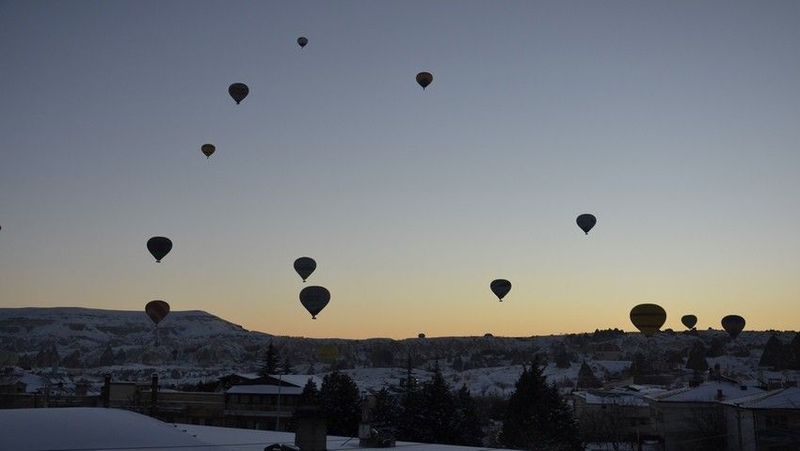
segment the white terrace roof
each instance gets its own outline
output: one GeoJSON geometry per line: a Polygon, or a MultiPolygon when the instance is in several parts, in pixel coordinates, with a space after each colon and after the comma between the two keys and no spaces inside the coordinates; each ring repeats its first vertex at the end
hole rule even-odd
{"type": "Polygon", "coordinates": [[[782,389],[754,394],[724,402],[724,404],[734,406],[750,409],[781,409],[800,410],[800,388],[796,387],[791,387],[782,389]]]}
{"type": "Polygon", "coordinates": [[[275,395],[279,394],[286,395],[299,395],[302,393],[303,389],[299,387],[270,385],[236,385],[228,389],[225,393],[228,394],[244,394],[275,395]]]}
{"type": "Polygon", "coordinates": [[[747,387],[742,391],[742,386],[728,382],[709,381],[703,383],[696,387],[687,388],[683,388],[662,393],[648,396],[648,398],[659,402],[683,402],[708,403],[729,400],[748,395],[762,393],[763,390],[753,387],[747,387]],[[719,396],[720,390],[722,395],[721,400],[719,396]]]}

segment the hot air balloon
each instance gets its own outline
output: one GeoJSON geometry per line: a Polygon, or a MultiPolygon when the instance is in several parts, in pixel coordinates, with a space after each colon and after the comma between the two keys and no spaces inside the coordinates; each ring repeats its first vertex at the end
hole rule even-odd
{"type": "Polygon", "coordinates": [[[502,302],[504,296],[508,294],[510,290],[512,285],[508,280],[502,279],[495,279],[490,284],[490,289],[498,298],[502,302]]]}
{"type": "Polygon", "coordinates": [[[576,220],[577,225],[588,235],[589,231],[594,227],[597,221],[595,216],[591,214],[586,213],[578,216],[576,220]]]}
{"type": "Polygon", "coordinates": [[[164,301],[160,300],[154,300],[147,303],[145,307],[145,311],[148,317],[153,321],[156,326],[168,315],[170,311],[170,307],[168,303],[164,301]]]}
{"type": "Polygon", "coordinates": [[[243,83],[234,83],[229,86],[228,90],[229,94],[235,101],[237,105],[249,94],[249,90],[248,86],[243,83]]]}
{"type": "Polygon", "coordinates": [[[297,40],[298,45],[302,48],[304,48],[308,43],[308,39],[305,37],[299,37],[297,40]]]}
{"type": "Polygon", "coordinates": [[[423,90],[429,85],[430,85],[433,79],[433,77],[431,73],[427,72],[421,72],[416,75],[416,80],[419,85],[423,88],[423,90]]]}
{"type": "Polygon", "coordinates": [[[317,346],[316,351],[318,358],[324,362],[330,363],[336,360],[339,354],[339,350],[337,346],[333,344],[326,344],[317,346]]]}
{"type": "Polygon", "coordinates": [[[723,328],[729,335],[734,341],[745,327],[746,322],[744,318],[740,316],[736,315],[728,315],[723,318],[721,322],[723,328]]]}
{"type": "Polygon", "coordinates": [[[686,315],[681,318],[681,320],[682,324],[689,329],[690,329],[694,328],[697,322],[697,317],[694,315],[686,315]]]}
{"type": "Polygon", "coordinates": [[[665,310],[657,304],[641,304],[634,307],[630,313],[630,319],[634,326],[642,332],[645,336],[649,337],[655,334],[665,322],[667,316],[665,310]]]}
{"type": "Polygon", "coordinates": [[[313,273],[316,268],[316,261],[309,257],[301,257],[296,259],[294,263],[294,269],[303,280],[304,283],[309,276],[313,273]]]}
{"type": "Polygon", "coordinates": [[[300,291],[299,297],[302,304],[308,311],[312,315],[312,319],[316,319],[316,315],[320,313],[330,300],[330,293],[326,288],[319,286],[309,286],[300,291]]]}
{"type": "Polygon", "coordinates": [[[172,248],[172,244],[171,240],[165,237],[153,237],[148,240],[147,244],[147,248],[154,257],[158,263],[170,252],[172,248]]]}
{"type": "Polygon", "coordinates": [[[418,336],[419,339],[423,339],[427,337],[426,336],[424,333],[419,333],[418,336]]]}
{"type": "Polygon", "coordinates": [[[212,144],[205,144],[201,146],[201,150],[203,154],[207,157],[207,160],[215,151],[215,146],[212,144]]]}

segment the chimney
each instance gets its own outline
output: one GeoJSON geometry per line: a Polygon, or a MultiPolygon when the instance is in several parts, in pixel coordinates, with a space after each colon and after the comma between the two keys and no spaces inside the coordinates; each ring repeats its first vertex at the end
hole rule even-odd
{"type": "Polygon", "coordinates": [[[156,412],[157,407],[158,385],[158,377],[157,373],[153,373],[152,377],[151,388],[150,416],[154,416],[156,412]]]}
{"type": "Polygon", "coordinates": [[[106,373],[104,377],[104,383],[102,393],[102,401],[103,407],[108,408],[110,404],[111,377],[110,373],[106,373]]]}
{"type": "Polygon", "coordinates": [[[295,445],[302,451],[326,451],[327,431],[326,419],[321,409],[315,406],[298,406],[295,412],[297,420],[297,431],[295,437],[295,445]]]}

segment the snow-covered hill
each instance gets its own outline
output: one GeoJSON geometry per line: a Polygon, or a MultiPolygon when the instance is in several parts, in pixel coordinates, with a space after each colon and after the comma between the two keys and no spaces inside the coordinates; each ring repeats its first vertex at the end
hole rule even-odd
{"type": "Polygon", "coordinates": [[[758,362],[766,341],[774,333],[786,344],[795,336],[790,332],[745,332],[733,343],[723,331],[710,330],[691,333],[666,331],[650,339],[617,330],[559,336],[520,337],[459,337],[349,340],[275,336],[251,331],[202,311],[172,311],[157,329],[142,311],[118,311],[80,308],[20,308],[0,310],[0,351],[20,356],[17,365],[43,374],[57,368],[59,373],[96,380],[110,372],[115,379],[146,380],[151,372],[159,372],[164,383],[177,385],[195,383],[233,372],[255,373],[262,363],[266,347],[271,341],[280,354],[279,365],[288,358],[293,373],[321,374],[336,368],[346,371],[365,389],[395,384],[404,376],[409,358],[419,380],[424,380],[434,364],[438,364],[453,386],[466,384],[473,393],[508,396],[524,364],[536,358],[548,363],[545,373],[550,380],[565,387],[574,386],[581,363],[585,360],[600,379],[611,380],[625,374],[637,352],[649,360],[679,370],[692,343],[700,341],[709,349],[715,348],[719,355],[707,358],[710,365],[718,363],[727,374],[743,379],[759,378],[758,362]],[[611,353],[598,353],[599,348],[610,348],[611,353]]]}

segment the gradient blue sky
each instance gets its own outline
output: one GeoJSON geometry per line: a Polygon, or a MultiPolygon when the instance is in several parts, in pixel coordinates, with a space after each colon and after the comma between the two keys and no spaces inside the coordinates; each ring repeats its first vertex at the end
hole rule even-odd
{"type": "Polygon", "coordinates": [[[631,330],[627,312],[637,303],[658,302],[669,312],[666,327],[680,328],[680,315],[696,313],[699,327],[718,326],[722,315],[744,315],[750,328],[800,329],[800,1],[565,1],[544,2],[426,1],[249,2],[169,1],[0,2],[0,307],[57,306],[139,309],[152,299],[166,299],[174,310],[203,309],[249,328],[277,334],[349,337],[439,335],[533,335],[620,327],[631,330]],[[319,267],[309,281],[331,290],[332,302],[314,322],[296,300],[301,284],[291,265],[302,254],[317,258],[319,267]],[[147,253],[144,242],[154,234],[171,237],[176,247],[160,266],[147,253]],[[494,301],[487,284],[500,276],[515,284],[505,303],[494,301]],[[227,95],[228,84],[241,81],[251,86],[250,96],[237,107],[227,95]],[[575,225],[574,217],[585,211],[598,215],[598,225],[587,238],[575,225]],[[421,69],[434,73],[434,83],[424,92],[413,80],[421,69]],[[198,149],[206,141],[217,145],[217,153],[207,162],[198,149]],[[302,51],[294,41],[302,34],[311,42],[302,51]]]}

